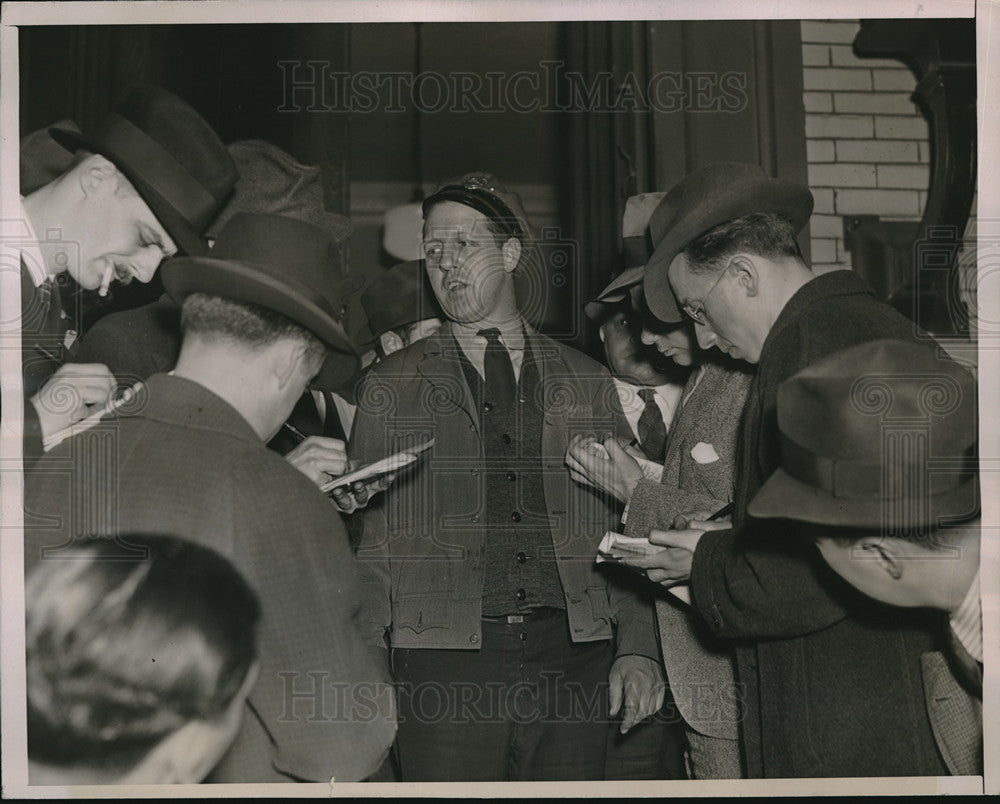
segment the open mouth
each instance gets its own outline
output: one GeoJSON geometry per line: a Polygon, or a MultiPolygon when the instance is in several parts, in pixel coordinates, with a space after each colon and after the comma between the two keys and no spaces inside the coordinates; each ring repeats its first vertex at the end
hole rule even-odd
{"type": "Polygon", "coordinates": [[[466,283],[454,279],[450,279],[445,283],[445,287],[447,291],[452,292],[466,287],[466,283]]]}
{"type": "Polygon", "coordinates": [[[126,267],[120,266],[115,266],[114,272],[116,280],[123,285],[126,285],[130,283],[134,277],[134,275],[132,271],[126,267]]]}

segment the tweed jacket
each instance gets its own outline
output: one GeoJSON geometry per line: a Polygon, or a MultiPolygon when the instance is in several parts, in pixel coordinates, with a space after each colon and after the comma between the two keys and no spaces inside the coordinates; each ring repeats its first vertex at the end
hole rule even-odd
{"type": "MultiPolygon", "coordinates": [[[[752,374],[730,365],[708,362],[690,377],[668,436],[662,483],[642,479],[629,501],[626,536],[647,536],[651,529],[668,529],[676,515],[698,511],[716,511],[732,500],[738,429],[752,374]],[[700,443],[711,445],[718,460],[698,463],[691,452],[700,443]]],[[[731,645],[713,635],[698,613],[665,592],[655,600],[664,665],[675,703],[688,726],[704,735],[734,740],[738,737],[739,699],[735,686],[732,650],[731,645]]]]}
{"type": "Polygon", "coordinates": [[[229,404],[197,383],[174,376],[154,375],[129,411],[68,439],[41,458],[26,479],[26,510],[34,515],[25,528],[25,564],[68,554],[74,537],[161,534],[180,536],[210,548],[229,558],[259,595],[262,614],[258,641],[261,670],[236,740],[210,780],[230,782],[361,780],[377,770],[395,736],[394,696],[378,662],[361,640],[358,625],[361,596],[353,561],[338,512],[305,476],[263,445],[249,424],[229,404]]]}
{"type": "Polygon", "coordinates": [[[940,774],[946,772],[935,747],[920,685],[920,655],[933,647],[934,624],[926,611],[883,607],[858,594],[829,569],[815,548],[808,527],[780,521],[747,521],[746,504],[780,462],[780,439],[775,408],[778,384],[818,359],[855,344],[883,337],[914,341],[920,334],[914,324],[875,298],[870,288],[851,271],[835,271],[814,277],[788,301],[765,341],[743,416],[732,530],[705,532],[694,554],[691,576],[692,602],[717,634],[736,639],[737,675],[747,702],[742,734],[749,776],[790,777],[940,774]]]}
{"type": "MultiPolygon", "coordinates": [[[[357,555],[366,598],[364,625],[369,644],[384,647],[387,633],[392,647],[478,649],[482,640],[483,532],[478,525],[485,506],[482,435],[478,414],[461,366],[457,346],[447,322],[438,333],[391,355],[368,374],[359,393],[359,406],[349,451],[352,458],[366,463],[434,437],[436,443],[420,461],[402,472],[387,492],[364,510],[364,530],[357,555]]],[[[605,369],[587,356],[528,329],[528,343],[539,369],[539,394],[528,402],[542,407],[541,477],[554,551],[573,640],[579,642],[611,639],[617,623],[617,652],[658,657],[652,606],[612,581],[594,563],[597,547],[605,531],[614,525],[616,512],[608,497],[571,481],[564,463],[566,445],[575,433],[629,433],[613,384],[605,369]]]]}
{"type": "Polygon", "coordinates": [[[982,701],[957,679],[946,655],[940,651],[929,651],[921,656],[921,666],[926,705],[937,746],[950,772],[954,775],[981,775],[983,771],[983,746],[982,701]]]}

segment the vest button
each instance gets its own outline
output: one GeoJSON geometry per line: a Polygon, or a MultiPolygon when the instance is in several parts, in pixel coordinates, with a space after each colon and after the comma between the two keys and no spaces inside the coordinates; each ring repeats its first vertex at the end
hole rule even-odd
{"type": "Polygon", "coordinates": [[[518,601],[524,601],[527,595],[525,590],[523,588],[516,591],[515,596],[518,601]]]}
{"type": "Polygon", "coordinates": [[[480,518],[481,517],[477,514],[471,517],[472,522],[474,523],[478,523],[480,518]]]}
{"type": "Polygon", "coordinates": [[[514,511],[511,515],[511,520],[516,523],[520,522],[522,517],[518,511],[514,511]]]}
{"type": "Polygon", "coordinates": [[[489,402],[485,402],[484,404],[484,408],[485,412],[490,413],[493,409],[493,404],[489,402]]]}
{"type": "Polygon", "coordinates": [[[471,474],[474,476],[478,476],[480,471],[478,467],[471,469],[471,474]]]}
{"type": "Polygon", "coordinates": [[[469,638],[470,643],[475,644],[479,642],[479,635],[477,634],[472,634],[469,638]]]}
{"type": "Polygon", "coordinates": [[[516,558],[517,562],[522,564],[526,562],[527,558],[526,554],[522,551],[516,554],[516,558]]]}
{"type": "Polygon", "coordinates": [[[521,641],[526,641],[527,639],[527,634],[523,631],[519,633],[519,637],[521,641]]]}
{"type": "Polygon", "coordinates": [[[506,476],[507,480],[512,482],[516,480],[517,475],[513,472],[508,472],[506,476]]]}
{"type": "Polygon", "coordinates": [[[506,433],[502,435],[501,440],[505,445],[509,445],[511,443],[511,439],[510,435],[506,433]]]}

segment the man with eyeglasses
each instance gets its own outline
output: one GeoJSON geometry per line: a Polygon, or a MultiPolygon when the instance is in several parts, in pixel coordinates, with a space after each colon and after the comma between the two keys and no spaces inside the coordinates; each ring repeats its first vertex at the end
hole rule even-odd
{"type": "Polygon", "coordinates": [[[666,195],[650,221],[655,250],[644,273],[644,291],[651,312],[663,320],[673,320],[679,309],[694,321],[698,342],[758,366],[742,420],[732,523],[693,521],[684,530],[652,530],[648,540],[664,549],[647,557],[622,561],[665,587],[689,584],[690,602],[717,635],[736,640],[737,678],[744,691],[745,716],[741,724],[747,772],[752,777],[935,775],[948,772],[936,749],[927,714],[900,681],[920,671],[920,654],[932,648],[933,624],[924,612],[892,612],[855,594],[823,565],[810,545],[785,522],[748,519],[747,503],[779,464],[782,441],[775,414],[778,384],[817,360],[847,347],[882,338],[927,342],[929,337],[892,308],[876,300],[871,289],[849,269],[815,275],[803,260],[795,239],[812,214],[812,196],[807,187],[767,177],[759,166],[736,163],[712,163],[691,174],[666,195]]]}

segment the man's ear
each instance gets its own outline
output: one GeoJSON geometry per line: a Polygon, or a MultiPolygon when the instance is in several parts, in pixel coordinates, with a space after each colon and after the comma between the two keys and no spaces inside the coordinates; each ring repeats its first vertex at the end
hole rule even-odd
{"type": "Polygon", "coordinates": [[[118,181],[118,170],[112,162],[100,154],[90,154],[80,164],[78,173],[80,186],[84,195],[88,196],[105,189],[117,189],[118,181]]]}
{"type": "Polygon", "coordinates": [[[272,372],[280,388],[284,388],[289,383],[295,380],[301,363],[305,358],[307,348],[305,343],[296,338],[283,338],[271,345],[272,355],[272,372]]]}
{"type": "Polygon", "coordinates": [[[602,343],[605,342],[605,330],[606,324],[602,324],[599,329],[599,336],[602,343]]]}
{"type": "Polygon", "coordinates": [[[865,559],[875,561],[877,566],[894,580],[899,580],[903,577],[904,571],[903,563],[882,536],[873,536],[861,539],[857,544],[857,548],[864,552],[865,559]]]}
{"type": "Polygon", "coordinates": [[[732,269],[736,272],[737,280],[745,292],[748,297],[754,297],[759,293],[760,289],[759,285],[760,277],[757,266],[754,260],[751,256],[744,254],[737,254],[731,260],[732,269]]]}
{"type": "Polygon", "coordinates": [[[502,250],[504,261],[504,268],[505,272],[510,273],[517,267],[522,251],[522,246],[520,241],[515,237],[511,237],[503,245],[502,250]]]}

